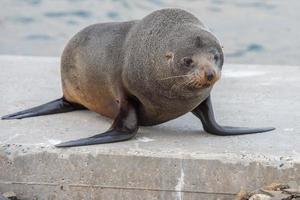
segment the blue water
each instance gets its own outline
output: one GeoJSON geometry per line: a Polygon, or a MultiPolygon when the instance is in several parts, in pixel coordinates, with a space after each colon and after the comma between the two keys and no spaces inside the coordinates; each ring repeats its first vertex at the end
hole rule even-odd
{"type": "Polygon", "coordinates": [[[203,21],[217,36],[223,45],[226,58],[226,62],[235,63],[283,64],[290,65],[300,65],[299,51],[300,47],[300,28],[299,24],[300,14],[298,11],[300,7],[300,1],[294,0],[274,0],[270,1],[264,0],[154,0],[39,0],[1,0],[0,23],[0,54],[17,54],[30,55],[59,56],[64,46],[71,36],[84,27],[93,23],[111,21],[122,21],[136,19],[140,19],[154,10],[169,7],[175,7],[185,9],[193,13],[203,21]]]}

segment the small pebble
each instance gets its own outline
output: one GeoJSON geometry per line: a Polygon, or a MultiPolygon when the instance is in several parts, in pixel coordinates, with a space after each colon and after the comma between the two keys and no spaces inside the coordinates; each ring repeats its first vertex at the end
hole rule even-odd
{"type": "Polygon", "coordinates": [[[272,198],[270,196],[263,194],[256,194],[252,196],[251,196],[249,200],[269,200],[272,198]]]}

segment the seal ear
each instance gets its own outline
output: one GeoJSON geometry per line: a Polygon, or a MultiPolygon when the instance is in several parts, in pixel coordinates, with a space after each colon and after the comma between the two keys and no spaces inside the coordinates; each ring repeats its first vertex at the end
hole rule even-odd
{"type": "Polygon", "coordinates": [[[168,61],[173,61],[174,57],[174,53],[172,52],[167,52],[165,56],[166,57],[168,61]]]}
{"type": "Polygon", "coordinates": [[[197,36],[196,39],[195,44],[197,48],[198,46],[198,48],[202,46],[203,46],[203,42],[200,36],[197,36]]]}

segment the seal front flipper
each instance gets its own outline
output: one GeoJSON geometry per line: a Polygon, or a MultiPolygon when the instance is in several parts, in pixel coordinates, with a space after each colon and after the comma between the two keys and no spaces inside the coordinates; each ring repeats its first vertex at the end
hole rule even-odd
{"type": "Polygon", "coordinates": [[[1,117],[2,120],[17,119],[19,119],[31,117],[45,115],[61,113],[68,112],[76,110],[85,109],[84,107],[78,104],[71,103],[64,99],[65,98],[59,98],[61,99],[54,100],[45,104],[35,107],[22,111],[15,113],[11,114],[1,117]]]}
{"type": "Polygon", "coordinates": [[[65,142],[54,146],[58,147],[66,147],[81,146],[99,144],[117,142],[131,139],[135,136],[138,130],[138,120],[137,111],[134,105],[126,101],[126,102],[121,104],[120,110],[110,129],[104,133],[95,135],[91,137],[65,142]]]}
{"type": "Polygon", "coordinates": [[[256,133],[271,131],[275,129],[276,128],[269,127],[271,128],[252,128],[240,127],[220,126],[216,121],[214,115],[210,96],[205,100],[197,107],[191,112],[198,117],[201,121],[203,125],[204,130],[209,133],[216,135],[224,136],[231,135],[238,135],[256,133]]]}

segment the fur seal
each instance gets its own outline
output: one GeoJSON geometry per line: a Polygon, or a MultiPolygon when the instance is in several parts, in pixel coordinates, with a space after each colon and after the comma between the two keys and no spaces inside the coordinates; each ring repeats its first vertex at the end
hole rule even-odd
{"type": "Polygon", "coordinates": [[[212,134],[224,136],[264,132],[274,130],[274,128],[247,128],[220,126],[215,120],[210,96],[210,92],[215,82],[220,78],[224,57],[219,41],[204,25],[200,20],[190,13],[180,9],[163,9],[154,12],[139,20],[123,22],[97,24],[86,27],[74,36],[65,47],[61,59],[61,70],[63,97],[45,104],[30,109],[5,116],[1,119],[19,119],[36,116],[66,112],[82,109],[88,109],[115,120],[110,129],[103,133],[90,137],[58,144],[57,147],[67,147],[116,142],[130,139],[136,135],[139,126],[149,126],[159,124],[178,117],[190,111],[201,120],[204,130],[212,134]]]}

